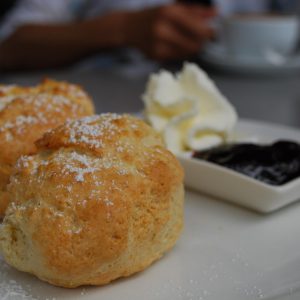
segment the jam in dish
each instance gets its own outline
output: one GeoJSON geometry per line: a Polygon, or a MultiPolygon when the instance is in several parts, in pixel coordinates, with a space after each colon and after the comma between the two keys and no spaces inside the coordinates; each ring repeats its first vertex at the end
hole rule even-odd
{"type": "Polygon", "coordinates": [[[289,141],[278,141],[273,144],[269,145],[247,144],[249,143],[233,144],[223,145],[209,150],[196,152],[193,155],[194,158],[202,159],[234,170],[271,185],[281,185],[300,176],[300,144],[289,141]]]}

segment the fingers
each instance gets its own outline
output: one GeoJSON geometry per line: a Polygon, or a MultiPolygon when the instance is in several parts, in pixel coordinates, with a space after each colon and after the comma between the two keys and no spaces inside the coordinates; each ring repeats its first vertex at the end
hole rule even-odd
{"type": "Polygon", "coordinates": [[[171,24],[167,22],[161,22],[161,23],[157,25],[156,30],[155,37],[156,35],[156,42],[161,43],[165,43],[177,48],[183,50],[187,53],[195,53],[199,50],[200,44],[201,42],[196,39],[186,36],[182,31],[178,30],[171,24]]]}
{"type": "Polygon", "coordinates": [[[217,16],[217,9],[214,7],[206,8],[208,7],[202,7],[199,5],[191,4],[187,4],[189,5],[181,5],[180,8],[181,9],[186,11],[186,14],[194,16],[199,18],[206,19],[210,19],[217,16]]]}
{"type": "Polygon", "coordinates": [[[210,18],[215,15],[215,10],[203,8],[193,5],[174,4],[154,9],[149,9],[139,12],[131,13],[128,22],[129,26],[125,26],[126,31],[126,35],[131,45],[139,49],[148,56],[158,60],[168,60],[186,58],[197,53],[209,38],[210,40],[214,35],[214,31],[209,25],[210,18]]]}
{"type": "Polygon", "coordinates": [[[174,45],[167,43],[159,43],[157,44],[156,44],[153,50],[150,54],[149,52],[149,57],[161,62],[174,60],[183,59],[187,59],[192,54],[188,53],[187,53],[185,49],[179,49],[178,47],[174,47],[174,45]]]}
{"type": "Polygon", "coordinates": [[[165,18],[169,20],[178,30],[182,31],[182,33],[191,38],[197,39],[198,41],[202,40],[206,40],[212,38],[214,34],[214,30],[209,26],[209,20],[214,16],[214,12],[209,9],[206,9],[193,5],[184,6],[180,5],[175,5],[170,7],[166,14],[165,18]]]}
{"type": "Polygon", "coordinates": [[[211,13],[207,14],[207,10],[198,7],[193,13],[193,17],[191,17],[192,13],[192,7],[170,6],[160,12],[153,28],[153,46],[152,57],[160,59],[166,59],[185,58],[198,53],[206,41],[214,36],[214,31],[207,23],[203,16],[211,15],[211,13]]]}
{"type": "Polygon", "coordinates": [[[158,27],[159,33],[156,34],[156,38],[149,49],[149,56],[160,61],[162,61],[187,58],[198,53],[203,45],[203,41],[197,41],[194,39],[190,39],[176,30],[171,25],[167,23],[158,27]]]}

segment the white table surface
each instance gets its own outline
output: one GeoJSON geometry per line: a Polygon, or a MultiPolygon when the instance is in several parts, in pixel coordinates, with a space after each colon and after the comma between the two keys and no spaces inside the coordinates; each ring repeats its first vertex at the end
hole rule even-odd
{"type": "MultiPolygon", "coordinates": [[[[257,77],[253,76],[242,76],[217,72],[209,72],[209,74],[223,92],[236,108],[241,118],[251,119],[255,119],[300,127],[300,73],[287,76],[261,76],[257,77]]],[[[110,70],[78,71],[72,70],[52,71],[48,71],[29,73],[9,74],[11,75],[0,74],[0,82],[8,83],[31,84],[35,84],[42,78],[47,76],[56,79],[67,80],[83,85],[94,99],[98,113],[111,111],[120,112],[132,112],[139,111],[144,107],[140,97],[144,90],[150,72],[159,69],[157,65],[133,65],[116,67],[110,70]]],[[[170,68],[174,69],[181,67],[176,65],[170,68]]]]}

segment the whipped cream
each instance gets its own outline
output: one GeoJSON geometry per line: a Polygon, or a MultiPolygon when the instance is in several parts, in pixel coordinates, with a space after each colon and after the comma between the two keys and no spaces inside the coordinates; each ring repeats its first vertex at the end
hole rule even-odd
{"type": "Polygon", "coordinates": [[[147,120],[154,129],[161,133],[168,149],[176,154],[198,150],[202,150],[217,146],[227,141],[233,128],[237,121],[237,114],[234,108],[224,96],[220,92],[204,71],[195,64],[189,63],[185,63],[181,72],[174,75],[167,71],[163,70],[156,74],[151,75],[147,85],[146,90],[142,98],[145,105],[144,113],[147,120]]]}

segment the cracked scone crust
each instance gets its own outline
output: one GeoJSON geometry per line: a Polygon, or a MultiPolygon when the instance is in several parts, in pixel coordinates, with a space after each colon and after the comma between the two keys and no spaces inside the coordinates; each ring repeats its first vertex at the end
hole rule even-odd
{"type": "Polygon", "coordinates": [[[160,257],[175,244],[183,226],[183,171],[175,157],[165,149],[160,138],[150,127],[140,120],[127,115],[104,114],[70,122],[47,133],[36,143],[39,149],[36,155],[23,157],[19,160],[13,177],[9,186],[10,195],[13,200],[8,209],[0,234],[0,247],[7,262],[20,270],[34,274],[40,278],[53,284],[66,287],[75,287],[81,285],[100,285],[105,284],[119,277],[128,276],[145,268],[160,257]]]}
{"type": "Polygon", "coordinates": [[[6,189],[12,169],[17,160],[21,155],[34,153],[36,149],[34,142],[44,134],[48,130],[56,127],[62,124],[68,119],[75,119],[94,114],[94,110],[92,102],[87,94],[78,86],[63,82],[59,82],[51,80],[45,80],[40,84],[33,87],[23,87],[15,85],[0,85],[0,186],[0,218],[4,213],[9,201],[6,189]]]}

